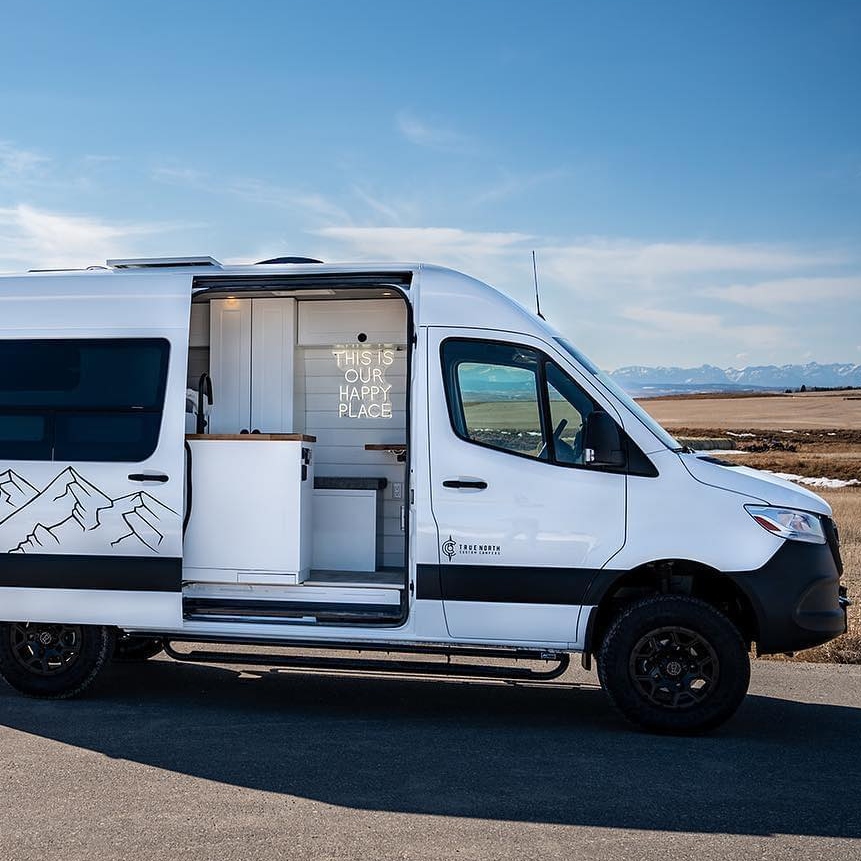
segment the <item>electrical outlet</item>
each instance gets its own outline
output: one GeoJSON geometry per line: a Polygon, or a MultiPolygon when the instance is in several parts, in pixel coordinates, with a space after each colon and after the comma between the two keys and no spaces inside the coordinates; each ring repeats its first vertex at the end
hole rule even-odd
{"type": "Polygon", "coordinates": [[[403,499],[403,482],[392,482],[392,498],[395,500],[399,500],[403,499]]]}

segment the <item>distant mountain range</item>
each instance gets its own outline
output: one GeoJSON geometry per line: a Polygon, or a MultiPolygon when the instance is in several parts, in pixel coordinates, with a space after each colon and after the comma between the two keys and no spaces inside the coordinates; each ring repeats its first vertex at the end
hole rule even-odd
{"type": "Polygon", "coordinates": [[[711,365],[704,365],[694,368],[633,366],[623,367],[611,373],[612,377],[631,394],[654,394],[709,391],[780,390],[804,386],[837,387],[861,386],[861,365],[848,363],[820,364],[812,362],[805,364],[750,366],[743,368],[721,368],[711,365]]]}

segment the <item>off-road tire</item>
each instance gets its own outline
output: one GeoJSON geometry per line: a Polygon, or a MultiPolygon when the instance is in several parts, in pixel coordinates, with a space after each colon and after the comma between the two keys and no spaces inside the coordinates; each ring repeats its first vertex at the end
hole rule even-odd
{"type": "Polygon", "coordinates": [[[45,699],[64,699],[77,696],[90,686],[111,657],[114,643],[114,631],[110,628],[100,626],[52,625],[40,623],[0,623],[0,676],[13,688],[26,696],[45,699]],[[56,656],[59,650],[39,652],[40,646],[50,650],[51,644],[42,642],[41,638],[58,631],[64,631],[68,642],[61,656],[56,656]]]}
{"type": "Polygon", "coordinates": [[[113,661],[121,663],[133,663],[145,661],[161,653],[164,649],[164,642],[162,638],[128,635],[119,635],[116,639],[113,655],[113,661]]]}
{"type": "Polygon", "coordinates": [[[745,697],[750,679],[750,659],[745,643],[732,621],[709,604],[687,596],[662,595],[642,599],[625,607],[611,624],[598,650],[597,669],[601,685],[618,711],[629,721],[649,731],[678,734],[699,734],[715,728],[733,715],[745,697]]]}

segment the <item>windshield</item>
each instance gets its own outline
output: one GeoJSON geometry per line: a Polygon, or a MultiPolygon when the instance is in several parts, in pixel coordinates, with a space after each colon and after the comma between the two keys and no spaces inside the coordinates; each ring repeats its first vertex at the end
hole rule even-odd
{"type": "Polygon", "coordinates": [[[644,409],[621,387],[607,374],[598,368],[583,354],[564,338],[556,337],[555,339],[577,362],[581,366],[595,377],[619,400],[663,443],[672,450],[680,451],[684,448],[644,409]]]}

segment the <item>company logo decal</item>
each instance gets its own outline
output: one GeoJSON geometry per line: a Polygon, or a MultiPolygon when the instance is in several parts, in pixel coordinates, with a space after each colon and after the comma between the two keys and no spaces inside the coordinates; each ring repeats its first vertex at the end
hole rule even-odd
{"type": "Polygon", "coordinates": [[[442,543],[441,548],[444,555],[451,561],[455,555],[474,556],[501,556],[501,545],[494,544],[464,543],[455,541],[450,534],[448,539],[442,543]]]}

